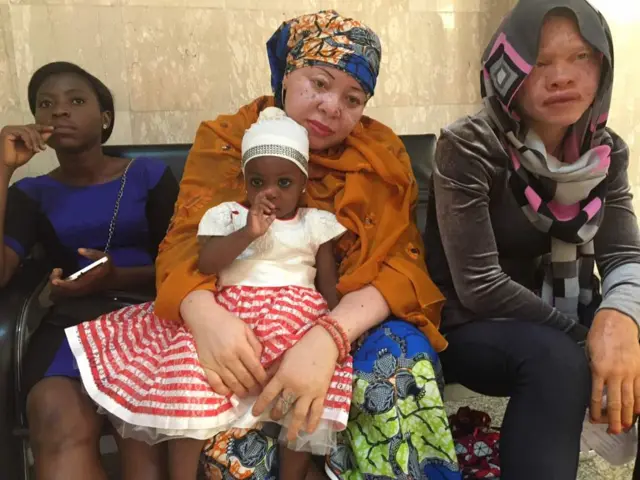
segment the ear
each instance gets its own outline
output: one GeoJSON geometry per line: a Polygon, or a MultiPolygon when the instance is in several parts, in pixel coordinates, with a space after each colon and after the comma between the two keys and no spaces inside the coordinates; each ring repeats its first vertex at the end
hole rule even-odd
{"type": "Polygon", "coordinates": [[[107,129],[111,126],[113,117],[112,113],[108,111],[104,111],[106,112],[102,112],[101,116],[102,118],[102,125],[103,131],[107,129]]]}

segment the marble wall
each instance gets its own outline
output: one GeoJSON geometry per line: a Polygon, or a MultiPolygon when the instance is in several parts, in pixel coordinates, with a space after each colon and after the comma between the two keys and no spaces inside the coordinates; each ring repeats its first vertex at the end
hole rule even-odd
{"type": "MultiPolygon", "coordinates": [[[[478,108],[480,100],[478,81],[479,55],[513,0],[0,0],[0,125],[31,121],[26,99],[26,87],[32,71],[50,60],[66,60],[78,63],[103,80],[116,96],[116,127],[111,143],[166,143],[191,141],[200,121],[233,110],[257,96],[269,92],[269,73],[264,44],[283,19],[323,8],[335,8],[344,14],[359,18],[376,30],[383,42],[383,66],[378,89],[366,112],[402,133],[438,132],[439,127],[478,108]]],[[[640,140],[640,98],[634,85],[640,77],[640,65],[635,60],[634,44],[640,42],[640,3],[628,0],[591,0],[610,20],[616,44],[616,85],[611,123],[632,147],[631,179],[635,189],[640,190],[640,171],[633,155],[640,140]]],[[[43,153],[17,173],[24,175],[43,173],[56,164],[52,154],[43,153]]]]}
{"type": "MultiPolygon", "coordinates": [[[[103,80],[113,90],[116,100],[116,124],[111,143],[158,143],[191,142],[200,121],[213,118],[219,113],[232,111],[259,95],[270,93],[268,64],[264,44],[281,22],[296,15],[326,8],[337,8],[341,13],[363,20],[380,35],[383,45],[383,66],[378,89],[367,113],[387,123],[401,133],[434,132],[460,115],[476,110],[479,102],[478,61],[484,45],[513,0],[58,0],[0,0],[0,117],[0,125],[31,121],[26,98],[26,89],[31,73],[41,65],[52,60],[68,60],[79,64],[103,80]]],[[[45,153],[38,156],[16,175],[31,175],[44,172],[56,164],[53,155],[45,153]]]]}
{"type": "Polygon", "coordinates": [[[640,2],[633,0],[590,0],[592,4],[602,12],[609,22],[614,40],[615,52],[615,75],[612,105],[608,125],[615,129],[630,146],[630,157],[629,178],[633,189],[635,210],[640,217],[640,160],[638,156],[640,149],[640,98],[638,87],[640,79],[640,65],[638,61],[637,46],[640,42],[640,2]]]}

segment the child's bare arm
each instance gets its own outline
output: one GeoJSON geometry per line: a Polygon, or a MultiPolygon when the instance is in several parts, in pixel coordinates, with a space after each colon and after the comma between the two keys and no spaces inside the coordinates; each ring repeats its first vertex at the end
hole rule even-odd
{"type": "Polygon", "coordinates": [[[205,237],[201,245],[198,262],[198,268],[200,272],[208,275],[217,274],[223,269],[228,266],[256,239],[265,234],[275,219],[274,205],[267,197],[268,192],[265,190],[257,194],[254,203],[249,210],[246,226],[226,236],[217,236],[205,237]]]}
{"type": "Polygon", "coordinates": [[[338,278],[338,274],[337,267],[333,251],[333,241],[328,241],[320,246],[316,255],[316,287],[326,300],[330,310],[336,307],[339,301],[337,288],[338,278]]]}
{"type": "Polygon", "coordinates": [[[251,243],[256,237],[252,235],[248,228],[245,227],[226,236],[222,236],[200,237],[201,246],[198,261],[198,268],[200,272],[206,275],[217,274],[232,263],[251,243]]]}

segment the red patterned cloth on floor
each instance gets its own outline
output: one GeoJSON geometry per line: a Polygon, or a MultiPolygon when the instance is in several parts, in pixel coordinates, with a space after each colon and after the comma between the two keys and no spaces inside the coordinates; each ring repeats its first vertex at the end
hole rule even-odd
{"type": "Polygon", "coordinates": [[[449,420],[454,440],[458,460],[465,480],[486,479],[500,479],[499,441],[500,435],[499,430],[491,427],[491,418],[487,413],[475,410],[468,407],[461,407],[456,414],[450,416],[449,420]]]}

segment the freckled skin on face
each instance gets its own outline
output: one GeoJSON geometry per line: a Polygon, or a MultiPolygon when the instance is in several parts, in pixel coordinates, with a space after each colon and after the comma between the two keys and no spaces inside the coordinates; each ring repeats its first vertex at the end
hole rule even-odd
{"type": "Polygon", "coordinates": [[[321,151],[341,144],[353,130],[361,118],[367,100],[367,96],[358,82],[350,75],[337,69],[329,67],[305,67],[294,71],[285,78],[283,85],[286,93],[284,108],[288,116],[306,128],[309,134],[310,148],[316,151],[321,151]]]}
{"type": "Polygon", "coordinates": [[[597,93],[601,72],[601,55],[590,46],[582,37],[575,21],[571,16],[552,14],[545,21],[541,31],[537,63],[523,84],[517,96],[518,109],[528,125],[540,134],[549,129],[565,129],[578,121],[593,102],[597,93]]]}
{"type": "Polygon", "coordinates": [[[267,197],[276,207],[276,218],[284,220],[294,217],[296,213],[302,193],[305,188],[307,179],[303,172],[294,163],[289,160],[273,156],[267,156],[251,159],[245,168],[245,181],[248,202],[251,206],[255,201],[255,197],[262,191],[267,191],[267,197]]]}

